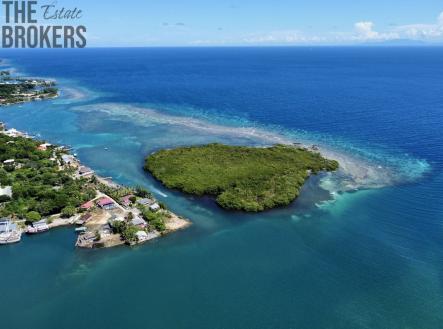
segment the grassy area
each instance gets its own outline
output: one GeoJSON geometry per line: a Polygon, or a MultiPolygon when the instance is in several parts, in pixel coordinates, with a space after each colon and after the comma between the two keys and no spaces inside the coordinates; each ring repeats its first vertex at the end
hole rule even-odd
{"type": "Polygon", "coordinates": [[[323,158],[319,153],[291,146],[277,145],[265,148],[260,148],[237,146],[230,146],[219,144],[211,144],[203,146],[185,147],[169,150],[163,150],[146,157],[145,169],[149,171],[168,188],[174,188],[194,195],[211,195],[216,196],[217,203],[224,208],[254,212],[261,211],[288,204],[298,197],[300,190],[310,173],[315,174],[321,171],[332,171],[338,169],[338,162],[323,158]]]}

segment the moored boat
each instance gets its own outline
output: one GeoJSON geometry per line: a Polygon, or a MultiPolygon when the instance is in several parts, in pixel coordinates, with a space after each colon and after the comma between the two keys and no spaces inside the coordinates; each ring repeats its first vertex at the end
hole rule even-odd
{"type": "Polygon", "coordinates": [[[5,219],[7,220],[0,220],[0,245],[10,244],[20,242],[21,240],[21,236],[22,232],[15,223],[13,223],[9,220],[5,219]]]}
{"type": "Polygon", "coordinates": [[[27,227],[26,232],[28,234],[36,234],[48,231],[49,229],[49,227],[45,220],[41,220],[41,221],[36,222],[31,225],[27,227]]]}
{"type": "Polygon", "coordinates": [[[79,233],[81,234],[86,232],[87,230],[87,228],[83,226],[81,227],[75,228],[75,232],[79,233]]]}

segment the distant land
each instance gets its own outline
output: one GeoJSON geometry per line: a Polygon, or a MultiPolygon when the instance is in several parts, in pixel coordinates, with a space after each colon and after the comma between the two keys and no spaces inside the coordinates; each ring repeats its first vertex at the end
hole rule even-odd
{"type": "Polygon", "coordinates": [[[9,105],[31,101],[55,98],[58,96],[58,90],[54,81],[50,80],[37,79],[33,78],[28,78],[13,76],[9,70],[2,70],[0,73],[0,105],[9,105]]]}
{"type": "Polygon", "coordinates": [[[393,39],[395,40],[377,41],[369,41],[362,44],[360,45],[371,46],[443,46],[443,44],[431,43],[420,40],[404,39],[393,39]]]}

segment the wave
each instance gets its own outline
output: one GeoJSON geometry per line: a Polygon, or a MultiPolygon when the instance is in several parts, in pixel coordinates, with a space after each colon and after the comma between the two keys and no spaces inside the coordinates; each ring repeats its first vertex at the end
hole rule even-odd
{"type": "Polygon", "coordinates": [[[417,159],[409,155],[368,145],[360,146],[340,138],[301,131],[282,129],[278,127],[259,125],[241,119],[241,125],[225,125],[218,123],[221,119],[215,118],[216,124],[209,120],[170,114],[150,108],[126,104],[112,103],[100,103],[73,107],[72,110],[83,112],[99,112],[115,119],[129,122],[144,127],[149,127],[160,125],[179,127],[181,133],[186,130],[202,133],[209,136],[216,136],[220,138],[229,138],[230,142],[236,139],[243,142],[247,140],[255,145],[288,144],[298,143],[304,147],[310,147],[315,144],[322,155],[328,158],[337,160],[340,164],[340,168],[337,172],[326,174],[321,180],[321,186],[332,193],[353,190],[371,188],[378,188],[416,181],[431,169],[426,160],[417,159]]]}

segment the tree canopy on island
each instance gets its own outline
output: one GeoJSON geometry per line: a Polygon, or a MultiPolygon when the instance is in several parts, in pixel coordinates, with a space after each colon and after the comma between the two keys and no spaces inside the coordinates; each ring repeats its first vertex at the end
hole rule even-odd
{"type": "Polygon", "coordinates": [[[323,158],[319,153],[293,146],[283,145],[277,145],[270,147],[260,147],[232,146],[217,144],[210,144],[202,146],[183,147],[170,150],[162,150],[147,157],[144,169],[149,171],[168,188],[172,188],[196,195],[213,195],[220,206],[227,209],[241,210],[255,212],[287,205],[299,196],[300,190],[310,173],[316,174],[322,171],[335,171],[339,165],[337,161],[323,158]]]}

